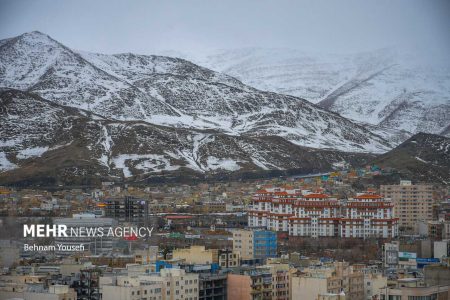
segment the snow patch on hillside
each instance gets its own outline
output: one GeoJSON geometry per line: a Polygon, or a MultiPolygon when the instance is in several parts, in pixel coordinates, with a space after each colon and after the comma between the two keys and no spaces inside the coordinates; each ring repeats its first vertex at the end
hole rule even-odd
{"type": "Polygon", "coordinates": [[[16,157],[19,159],[26,159],[34,157],[39,157],[49,149],[48,147],[32,147],[34,148],[29,148],[23,149],[18,152],[16,157]]]}
{"type": "Polygon", "coordinates": [[[9,161],[4,152],[0,152],[0,171],[5,171],[17,168],[18,166],[15,164],[9,161]]]}

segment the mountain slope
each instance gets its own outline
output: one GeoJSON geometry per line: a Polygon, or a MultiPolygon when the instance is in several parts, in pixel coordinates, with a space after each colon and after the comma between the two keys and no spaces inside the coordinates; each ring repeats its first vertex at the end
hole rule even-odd
{"type": "MultiPolygon", "coordinates": [[[[413,134],[422,131],[441,135],[449,125],[450,105],[450,63],[444,62],[438,66],[420,62],[420,56],[385,49],[372,52],[344,55],[311,54],[289,49],[270,49],[246,48],[244,49],[222,50],[200,55],[183,55],[207,67],[233,76],[259,89],[302,97],[327,109],[353,120],[377,126],[382,130],[386,128],[394,134],[393,130],[402,130],[413,134]]],[[[404,135],[400,131],[393,136],[404,135]]]]}
{"type": "Polygon", "coordinates": [[[362,164],[372,158],[372,155],[346,153],[301,147],[275,136],[256,137],[246,136],[234,136],[211,130],[200,130],[165,127],[140,121],[121,121],[108,119],[81,109],[59,105],[33,94],[17,90],[7,89],[0,92],[0,117],[3,122],[0,128],[0,176],[1,184],[92,184],[103,179],[144,180],[154,177],[181,172],[185,175],[190,174],[194,177],[204,174],[234,173],[267,170],[290,170],[295,169],[299,172],[318,172],[332,169],[334,164],[344,162],[356,165],[362,164]]]}
{"type": "Polygon", "coordinates": [[[298,145],[312,147],[357,152],[385,152],[391,148],[391,144],[377,134],[336,114],[327,111],[299,98],[256,90],[229,76],[209,70],[182,59],[129,54],[107,55],[77,52],[70,49],[39,32],[33,32],[0,42],[0,86],[36,93],[46,99],[58,104],[84,109],[111,119],[127,121],[135,121],[140,120],[159,125],[181,128],[202,129],[210,129],[238,136],[278,136],[298,145]]]}
{"type": "Polygon", "coordinates": [[[418,133],[392,150],[376,158],[373,163],[384,167],[395,168],[406,176],[419,180],[437,182],[450,183],[450,139],[442,136],[423,133],[418,133]]]}

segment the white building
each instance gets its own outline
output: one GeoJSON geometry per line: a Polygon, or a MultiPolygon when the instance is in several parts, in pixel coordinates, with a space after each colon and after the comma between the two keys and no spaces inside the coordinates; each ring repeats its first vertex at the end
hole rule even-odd
{"type": "Polygon", "coordinates": [[[359,238],[376,237],[385,238],[396,237],[398,234],[398,219],[394,217],[393,208],[393,204],[388,200],[379,195],[377,195],[372,192],[369,192],[357,195],[356,197],[348,199],[346,203],[343,206],[342,217],[340,221],[340,237],[354,237],[359,238]]]}
{"type": "Polygon", "coordinates": [[[358,195],[345,201],[341,201],[322,193],[312,193],[295,189],[273,188],[268,188],[256,191],[252,199],[252,204],[248,212],[249,227],[263,227],[270,230],[287,232],[293,236],[328,237],[334,236],[363,238],[370,237],[381,237],[386,238],[398,236],[398,219],[394,217],[393,206],[391,202],[383,197],[370,192],[358,195]]]}
{"type": "Polygon", "coordinates": [[[103,295],[103,299],[114,300],[140,300],[144,299],[149,300],[198,300],[199,294],[199,274],[187,273],[182,269],[163,269],[158,273],[153,273],[133,276],[101,277],[100,282],[100,288],[103,295]]]}
{"type": "Polygon", "coordinates": [[[434,244],[434,258],[437,258],[441,260],[444,258],[450,257],[450,240],[443,240],[441,241],[435,241],[434,244]]]}

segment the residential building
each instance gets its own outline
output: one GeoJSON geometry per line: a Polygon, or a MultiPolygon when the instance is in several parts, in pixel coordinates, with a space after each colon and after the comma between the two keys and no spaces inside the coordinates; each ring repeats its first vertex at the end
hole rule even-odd
{"type": "Polygon", "coordinates": [[[395,269],[398,267],[399,261],[399,251],[400,243],[397,241],[389,243],[384,243],[383,248],[383,260],[384,268],[389,269],[395,269]]]}
{"type": "Polygon", "coordinates": [[[239,252],[235,252],[229,249],[224,249],[226,250],[219,250],[219,266],[222,268],[229,268],[236,267],[240,265],[240,257],[239,252]]]}
{"type": "Polygon", "coordinates": [[[141,250],[136,250],[134,251],[135,259],[135,263],[141,264],[145,264],[154,263],[158,260],[159,252],[159,247],[157,246],[149,246],[148,248],[141,250]]]}
{"type": "Polygon", "coordinates": [[[329,293],[337,295],[344,293],[347,299],[358,300],[364,300],[365,289],[364,288],[364,274],[361,272],[354,272],[351,266],[345,262],[336,262],[336,263],[328,265],[317,266],[306,268],[300,273],[292,275],[291,280],[291,299],[309,299],[313,300],[318,299],[319,295],[325,295],[329,293]]]}
{"type": "Polygon", "coordinates": [[[111,279],[111,283],[102,284],[101,288],[102,294],[103,299],[114,300],[139,300],[143,299],[152,300],[160,300],[164,299],[162,292],[162,282],[156,282],[145,279],[138,276],[133,277],[129,276],[119,276],[111,279]]]}
{"type": "Polygon", "coordinates": [[[290,224],[289,234],[293,236],[327,237],[337,236],[339,227],[339,208],[340,206],[338,200],[325,194],[314,193],[305,195],[298,199],[294,204],[294,216],[289,218],[290,224]]]}
{"type": "Polygon", "coordinates": [[[104,206],[105,212],[106,217],[110,217],[115,219],[119,221],[119,223],[127,222],[132,223],[139,225],[147,225],[148,223],[149,208],[148,201],[140,198],[136,198],[131,196],[126,196],[122,198],[110,198],[105,200],[102,206],[104,206]]]}
{"type": "Polygon", "coordinates": [[[152,273],[130,276],[105,276],[100,279],[100,289],[103,294],[105,293],[105,288],[111,290],[107,293],[113,298],[106,298],[103,295],[103,299],[124,300],[139,300],[147,298],[150,300],[198,300],[199,290],[199,275],[194,273],[187,273],[182,269],[169,268],[167,269],[162,269],[157,273],[152,273]],[[111,288],[119,286],[119,288],[111,288]],[[144,293],[147,289],[147,294],[144,293]]]}
{"type": "Polygon", "coordinates": [[[406,278],[402,279],[398,279],[393,286],[387,286],[380,289],[380,300],[420,300],[424,299],[429,300],[446,300],[450,299],[450,286],[449,284],[438,286],[427,286],[421,279],[417,278],[406,278]]]}
{"type": "Polygon", "coordinates": [[[277,236],[276,232],[271,231],[262,229],[240,229],[233,231],[233,252],[238,253],[242,259],[265,258],[276,257],[277,253],[277,236]]]}
{"type": "Polygon", "coordinates": [[[380,290],[387,285],[387,277],[386,277],[379,273],[371,273],[369,274],[365,274],[364,279],[364,285],[365,291],[364,290],[365,299],[367,300],[378,299],[380,298],[380,290]]]}
{"type": "Polygon", "coordinates": [[[227,300],[227,274],[200,273],[199,276],[199,300],[227,300]]]}
{"type": "Polygon", "coordinates": [[[363,238],[372,237],[391,238],[398,235],[398,221],[394,216],[392,203],[387,199],[370,191],[344,201],[340,201],[323,193],[315,193],[303,192],[296,189],[269,188],[256,191],[252,199],[252,204],[248,212],[249,227],[260,227],[279,232],[287,232],[292,236],[327,237],[350,237],[363,238]]]}
{"type": "Polygon", "coordinates": [[[432,264],[434,265],[429,265],[425,266],[423,270],[424,272],[424,280],[426,284],[432,286],[437,285],[437,286],[449,284],[450,282],[450,265],[438,264],[432,264]]]}
{"type": "Polygon", "coordinates": [[[434,244],[434,258],[437,258],[441,260],[441,261],[445,258],[446,258],[450,257],[450,240],[444,240],[442,241],[435,241],[434,244]]]}
{"type": "Polygon", "coordinates": [[[47,288],[45,288],[42,286],[29,285],[25,284],[2,284],[0,287],[0,300],[15,299],[38,300],[77,300],[77,294],[73,289],[66,285],[52,285],[47,288]]]}
{"type": "Polygon", "coordinates": [[[281,300],[289,300],[289,293],[290,271],[289,264],[280,263],[275,261],[268,261],[266,265],[257,268],[261,269],[262,268],[268,270],[272,275],[272,299],[281,300]]]}
{"type": "Polygon", "coordinates": [[[395,214],[399,219],[399,227],[401,232],[409,234],[418,234],[417,220],[432,220],[433,216],[433,207],[436,202],[433,194],[434,190],[432,185],[424,184],[417,184],[413,185],[410,181],[402,180],[399,185],[380,185],[380,192],[384,197],[392,199],[395,210],[395,214]]]}
{"type": "MultiPolygon", "coordinates": [[[[69,247],[72,246],[83,245],[85,250],[89,251],[95,255],[112,252],[113,248],[113,237],[106,234],[110,228],[117,225],[117,221],[111,218],[101,218],[94,214],[74,214],[72,218],[58,218],[54,219],[54,225],[66,225],[68,229],[68,237],[61,236],[55,237],[55,243],[64,245],[69,247]],[[103,228],[104,235],[93,236],[89,236],[86,234],[71,234],[74,232],[78,232],[79,227],[86,228],[103,228]]],[[[68,255],[73,252],[61,251],[56,248],[56,254],[61,255],[68,255]]]]}
{"type": "Polygon", "coordinates": [[[210,249],[206,250],[205,246],[191,246],[190,248],[180,249],[176,249],[172,251],[172,256],[174,260],[184,260],[185,263],[190,264],[206,264],[219,263],[219,254],[218,256],[219,250],[217,249],[210,249]]]}
{"type": "Polygon", "coordinates": [[[239,253],[241,259],[253,259],[254,255],[253,256],[254,251],[253,246],[254,248],[253,241],[253,231],[249,230],[240,229],[238,230],[233,231],[233,252],[239,253]]]}
{"type": "Polygon", "coordinates": [[[392,238],[398,236],[398,219],[394,217],[393,208],[393,204],[387,199],[370,191],[365,193],[359,194],[353,198],[349,198],[343,206],[343,214],[340,220],[340,237],[346,237],[367,238],[371,237],[384,238],[392,238]]]}
{"type": "Polygon", "coordinates": [[[258,268],[259,269],[251,268],[239,268],[228,274],[227,281],[227,291],[228,299],[239,300],[272,300],[272,275],[269,270],[258,268]]]}

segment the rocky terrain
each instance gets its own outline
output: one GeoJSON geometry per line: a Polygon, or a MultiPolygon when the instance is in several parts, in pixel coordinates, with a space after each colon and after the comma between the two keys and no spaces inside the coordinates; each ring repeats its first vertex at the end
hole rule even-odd
{"type": "Polygon", "coordinates": [[[450,138],[432,134],[420,133],[413,136],[392,150],[376,158],[372,163],[376,164],[383,167],[396,169],[407,178],[412,178],[419,181],[446,183],[450,183],[450,138]]]}
{"type": "MultiPolygon", "coordinates": [[[[358,166],[374,161],[381,164],[389,161],[392,148],[410,136],[409,131],[398,130],[387,122],[373,125],[352,121],[326,109],[331,109],[331,94],[321,102],[321,107],[296,96],[255,89],[228,75],[210,70],[183,59],[163,56],[126,54],[107,55],[75,51],[39,32],[30,32],[17,37],[0,41],[0,184],[38,184],[47,185],[62,184],[89,185],[105,180],[144,182],[159,180],[237,176],[275,172],[286,172],[302,174],[328,171],[344,164],[358,166]],[[378,159],[375,155],[386,153],[378,159]]],[[[429,158],[418,155],[422,164],[429,163],[429,158]]]]}
{"type": "Polygon", "coordinates": [[[198,54],[178,54],[209,68],[231,75],[256,88],[301,97],[326,109],[363,124],[367,124],[395,143],[403,141],[415,133],[422,132],[447,135],[450,124],[450,61],[444,61],[438,64],[423,60],[424,56],[430,60],[429,54],[421,55],[413,52],[385,49],[370,52],[351,54],[329,54],[307,53],[297,50],[281,49],[245,48],[241,49],[212,51],[198,54]]]}
{"type": "Polygon", "coordinates": [[[30,93],[17,90],[7,89],[0,92],[0,116],[3,121],[0,132],[2,138],[0,146],[0,167],[4,170],[0,175],[1,184],[90,184],[104,180],[124,180],[145,181],[160,176],[198,176],[204,174],[243,173],[253,171],[282,170],[297,170],[302,173],[310,173],[329,170],[344,162],[356,165],[364,163],[375,156],[369,154],[353,153],[314,149],[296,145],[280,137],[274,136],[229,135],[218,131],[178,128],[156,125],[142,121],[123,121],[108,119],[84,110],[57,104],[30,93]]]}
{"type": "Polygon", "coordinates": [[[129,54],[106,55],[78,52],[70,49],[44,34],[37,32],[32,32],[0,42],[0,86],[36,93],[45,99],[63,105],[84,109],[111,119],[120,120],[135,120],[145,121],[153,124],[173,127],[216,130],[232,135],[250,134],[256,136],[279,136],[298,145],[317,148],[324,148],[354,152],[384,152],[390,149],[392,145],[384,139],[363,127],[335,114],[318,107],[300,98],[256,90],[229,76],[209,70],[182,59],[157,56],[149,56],[129,54]]]}

